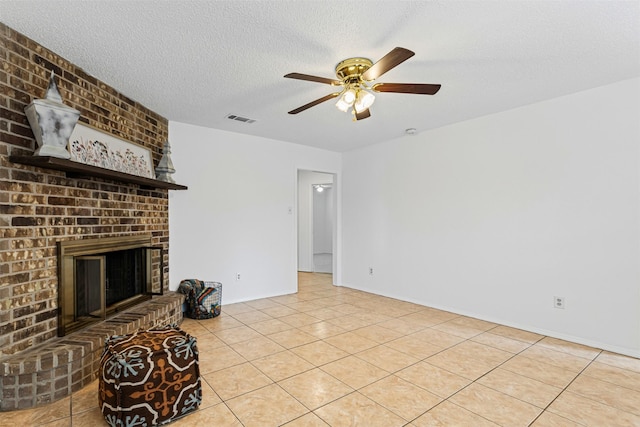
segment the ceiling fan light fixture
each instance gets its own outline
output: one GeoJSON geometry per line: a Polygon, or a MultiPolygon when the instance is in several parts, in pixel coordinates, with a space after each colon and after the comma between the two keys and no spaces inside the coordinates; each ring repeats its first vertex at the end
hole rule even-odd
{"type": "Polygon", "coordinates": [[[333,86],[343,86],[343,91],[335,92],[315,100],[288,112],[288,114],[297,114],[326,101],[337,97],[336,107],[343,112],[351,112],[355,121],[359,121],[372,116],[368,108],[376,101],[373,92],[383,92],[432,95],[438,92],[441,86],[440,84],[407,83],[376,83],[369,87],[369,84],[416,54],[411,51],[401,47],[396,47],[375,63],[369,59],[360,57],[349,58],[342,61],[336,65],[335,69],[337,80],[298,73],[289,73],[283,77],[327,84],[333,86]]]}
{"type": "Polygon", "coordinates": [[[356,100],[354,104],[354,108],[357,113],[361,113],[369,108],[373,104],[375,100],[375,96],[371,93],[365,90],[360,90],[357,95],[356,100]]]}
{"type": "Polygon", "coordinates": [[[345,89],[336,104],[337,108],[346,113],[353,104],[357,96],[355,90],[351,88],[347,88],[349,89],[345,89]]]}
{"type": "Polygon", "coordinates": [[[354,89],[350,88],[345,91],[345,92],[342,98],[347,104],[351,105],[356,99],[356,93],[354,89]]]}
{"type": "Polygon", "coordinates": [[[347,112],[351,105],[345,102],[341,96],[335,105],[338,109],[344,112],[347,112]]]}

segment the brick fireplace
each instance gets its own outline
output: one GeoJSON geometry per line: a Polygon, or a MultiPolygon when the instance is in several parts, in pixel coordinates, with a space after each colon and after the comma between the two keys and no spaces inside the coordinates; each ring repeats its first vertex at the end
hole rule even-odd
{"type": "Polygon", "coordinates": [[[152,247],[150,234],[128,236],[60,241],[58,245],[58,336],[64,336],[111,317],[116,314],[151,298],[153,294],[163,294],[159,283],[153,288],[154,280],[163,269],[161,261],[163,247],[152,247]]]}
{"type": "Polygon", "coordinates": [[[82,174],[10,161],[18,156],[31,156],[37,145],[23,109],[35,98],[42,98],[47,88],[50,73],[53,69],[64,103],[81,112],[80,122],[151,149],[154,164],[158,165],[168,133],[167,120],[93,77],[47,48],[0,23],[0,400],[0,410],[23,408],[53,401],[74,392],[95,378],[96,367],[93,358],[107,335],[127,332],[157,323],[175,322],[181,319],[181,297],[168,292],[168,189],[82,174]],[[143,235],[149,237],[151,245],[163,248],[162,255],[154,255],[153,287],[163,283],[165,295],[148,301],[103,323],[99,323],[62,338],[58,338],[58,242],[143,235]]]}

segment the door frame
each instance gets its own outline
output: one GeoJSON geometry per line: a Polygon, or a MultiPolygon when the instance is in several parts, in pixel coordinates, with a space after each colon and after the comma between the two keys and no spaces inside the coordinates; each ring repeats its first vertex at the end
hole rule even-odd
{"type": "Polygon", "coordinates": [[[313,169],[296,168],[296,216],[295,220],[296,250],[296,272],[305,270],[300,270],[300,239],[301,213],[307,212],[307,217],[302,226],[306,221],[307,231],[311,236],[307,245],[307,251],[311,259],[307,261],[307,265],[311,265],[313,270],[313,217],[313,202],[312,183],[301,182],[301,172],[307,172],[327,175],[331,175],[332,179],[332,196],[333,200],[332,219],[332,267],[333,285],[340,283],[340,226],[340,186],[338,173],[333,171],[325,171],[313,169]],[[309,191],[305,192],[301,195],[301,188],[307,187],[309,191]],[[305,206],[300,205],[305,202],[305,206]]]}

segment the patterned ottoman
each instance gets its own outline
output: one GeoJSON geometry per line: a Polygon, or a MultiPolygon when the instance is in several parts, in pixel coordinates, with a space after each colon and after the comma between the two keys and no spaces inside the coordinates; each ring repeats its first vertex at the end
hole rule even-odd
{"type": "Polygon", "coordinates": [[[170,422],[196,409],[201,402],[202,396],[196,339],[173,325],[134,333],[129,335],[110,337],[105,343],[105,348],[100,362],[99,379],[99,405],[108,424],[113,427],[134,426],[152,426],[170,422]]]}

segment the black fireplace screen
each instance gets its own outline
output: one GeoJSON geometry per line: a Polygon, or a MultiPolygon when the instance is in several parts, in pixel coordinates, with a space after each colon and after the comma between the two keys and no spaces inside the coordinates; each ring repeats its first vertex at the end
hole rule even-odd
{"type": "Polygon", "coordinates": [[[139,248],[125,251],[120,251],[107,254],[105,266],[106,270],[105,290],[106,292],[106,305],[109,306],[139,294],[145,293],[146,273],[145,263],[146,265],[145,249],[139,248]]]}
{"type": "Polygon", "coordinates": [[[76,257],[75,274],[75,288],[76,316],[80,318],[93,317],[103,318],[103,314],[105,307],[104,301],[102,295],[104,288],[104,257],[86,256],[88,257],[76,257]]]}

